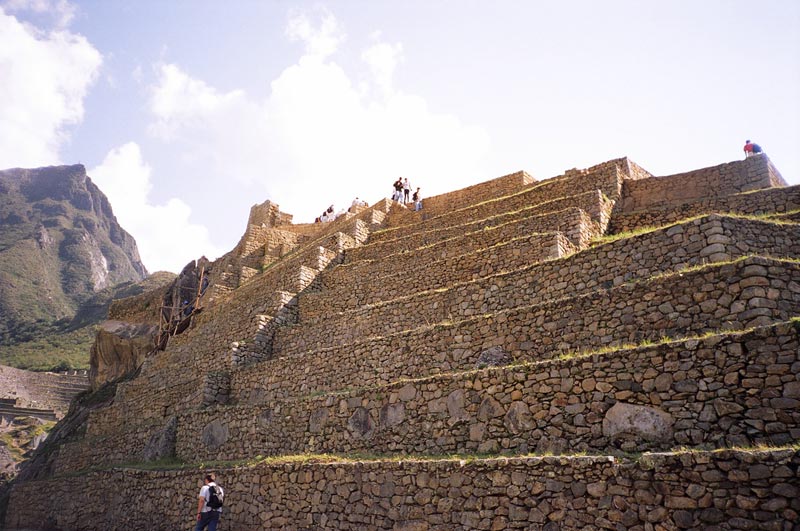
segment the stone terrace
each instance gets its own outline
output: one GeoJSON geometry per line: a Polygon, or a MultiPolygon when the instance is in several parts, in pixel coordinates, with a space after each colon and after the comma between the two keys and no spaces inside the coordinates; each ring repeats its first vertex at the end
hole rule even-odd
{"type": "Polygon", "coordinates": [[[790,529],[800,516],[800,187],[787,187],[767,156],[761,156],[667,177],[655,177],[624,157],[539,182],[523,171],[424,201],[419,213],[383,201],[327,224],[298,225],[269,202],[253,208],[245,235],[233,252],[214,263],[208,307],[164,351],[147,359],[138,376],[118,386],[114,403],[91,413],[87,426],[51,455],[51,477],[19,484],[11,493],[7,529],[35,528],[51,517],[62,530],[192,526],[182,505],[195,496],[201,463],[214,462],[227,495],[224,524],[234,529],[631,529],[790,529]],[[166,458],[184,462],[191,470],[147,469],[138,465],[166,458]],[[275,461],[236,466],[232,461],[274,456],[275,461]],[[159,485],[160,496],[142,496],[145,485],[159,485]],[[78,509],[66,510],[65,502],[79,500],[78,509]],[[117,498],[137,506],[132,515],[117,498]]]}

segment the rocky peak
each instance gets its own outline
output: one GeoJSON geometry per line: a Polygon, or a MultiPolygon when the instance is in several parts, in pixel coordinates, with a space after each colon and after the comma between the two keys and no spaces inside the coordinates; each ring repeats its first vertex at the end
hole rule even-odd
{"type": "Polygon", "coordinates": [[[135,240],[117,222],[108,199],[87,175],[83,164],[28,169],[18,168],[0,171],[0,286],[0,313],[3,317],[0,327],[0,344],[14,342],[14,330],[27,323],[51,323],[60,318],[71,317],[82,303],[104,288],[125,282],[142,280],[148,274],[140,259],[135,240]]]}

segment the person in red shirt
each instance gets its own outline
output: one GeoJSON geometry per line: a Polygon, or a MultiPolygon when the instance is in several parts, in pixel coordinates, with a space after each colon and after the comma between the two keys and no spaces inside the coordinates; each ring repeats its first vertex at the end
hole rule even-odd
{"type": "Polygon", "coordinates": [[[746,158],[751,156],[755,154],[759,154],[763,152],[762,148],[758,144],[752,143],[748,138],[744,147],[745,154],[746,158]]]}

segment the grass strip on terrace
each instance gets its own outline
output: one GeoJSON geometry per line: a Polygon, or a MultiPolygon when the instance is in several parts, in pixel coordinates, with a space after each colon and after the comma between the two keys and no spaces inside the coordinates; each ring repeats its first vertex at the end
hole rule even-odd
{"type": "Polygon", "coordinates": [[[309,453],[266,457],[258,456],[248,459],[225,461],[207,461],[187,462],[171,459],[149,462],[131,462],[123,464],[94,467],[68,473],[51,476],[51,479],[61,477],[78,477],[98,472],[109,471],[151,471],[156,472],[171,471],[213,470],[218,472],[224,470],[249,469],[260,467],[279,467],[289,465],[311,466],[316,465],[349,465],[395,463],[456,463],[460,466],[496,462],[558,460],[582,460],[613,463],[639,463],[646,467],[657,466],[657,457],[668,456],[735,453],[744,454],[767,454],[786,451],[795,452],[800,451],[800,441],[786,445],[772,446],[763,445],[708,449],[679,447],[671,451],[635,453],[620,452],[613,455],[608,454],[583,452],[555,454],[551,452],[511,454],[489,453],[418,454],[332,453],[319,454],[309,453]]]}

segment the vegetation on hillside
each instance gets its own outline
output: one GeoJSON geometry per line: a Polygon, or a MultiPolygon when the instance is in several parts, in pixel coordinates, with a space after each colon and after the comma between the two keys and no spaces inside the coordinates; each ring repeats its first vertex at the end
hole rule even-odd
{"type": "Polygon", "coordinates": [[[106,316],[111,300],[137,293],[136,283],[146,272],[140,261],[134,240],[117,223],[107,199],[86,175],[81,165],[33,169],[16,169],[0,171],[0,364],[38,370],[88,367],[89,351],[94,335],[94,326],[106,316]],[[134,292],[112,287],[121,282],[134,292]]]}

